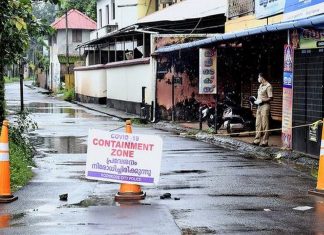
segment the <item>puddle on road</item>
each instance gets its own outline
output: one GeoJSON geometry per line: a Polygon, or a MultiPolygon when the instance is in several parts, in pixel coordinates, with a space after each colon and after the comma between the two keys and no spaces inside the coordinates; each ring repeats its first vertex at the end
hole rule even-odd
{"type": "Polygon", "coordinates": [[[118,206],[122,207],[133,206],[144,206],[151,205],[150,203],[146,203],[141,201],[132,201],[116,202],[114,198],[114,195],[110,196],[112,197],[104,197],[106,198],[96,196],[92,196],[86,199],[74,204],[67,204],[60,207],[63,208],[85,208],[93,206],[118,206]]]}
{"type": "Polygon", "coordinates": [[[11,216],[12,220],[17,220],[22,218],[27,214],[23,212],[21,213],[15,214],[11,216]]]}
{"type": "MultiPolygon", "coordinates": [[[[26,104],[25,107],[29,112],[34,113],[47,113],[60,114],[60,113],[64,114],[68,114],[68,118],[97,118],[104,120],[108,120],[112,118],[98,115],[94,115],[89,113],[84,110],[72,107],[60,106],[56,105],[52,103],[42,103],[34,102],[32,103],[26,104]]],[[[16,112],[20,111],[20,106],[8,106],[8,109],[16,112]]]]}
{"type": "Polygon", "coordinates": [[[193,228],[182,228],[181,230],[183,235],[184,234],[189,234],[187,235],[192,234],[216,234],[217,232],[217,231],[210,229],[207,227],[195,227],[193,228]]]}
{"type": "Polygon", "coordinates": [[[43,149],[44,154],[45,153],[58,153],[62,154],[67,153],[74,153],[72,154],[81,153],[86,153],[87,151],[87,146],[88,145],[84,144],[84,140],[79,138],[80,137],[33,137],[31,141],[35,147],[39,149],[43,149]]]}
{"type": "Polygon", "coordinates": [[[23,212],[22,213],[12,214],[13,215],[9,214],[0,214],[0,229],[3,228],[7,228],[12,226],[16,226],[14,225],[16,224],[12,225],[11,226],[11,222],[15,220],[18,220],[22,218],[27,214],[23,212]]]}
{"type": "Polygon", "coordinates": [[[57,164],[56,165],[72,166],[85,166],[86,164],[86,162],[85,161],[79,162],[75,161],[77,162],[72,161],[68,161],[66,162],[65,162],[57,164]]]}
{"type": "Polygon", "coordinates": [[[165,173],[161,173],[161,175],[166,176],[178,174],[202,174],[207,172],[208,171],[200,170],[175,170],[177,171],[173,171],[165,173]]]}
{"type": "Polygon", "coordinates": [[[266,198],[270,198],[268,197],[274,198],[278,198],[281,196],[277,194],[208,194],[208,196],[213,197],[249,197],[266,198]]]}
{"type": "Polygon", "coordinates": [[[205,173],[208,171],[200,170],[176,170],[178,171],[173,171],[174,173],[179,174],[186,174],[195,173],[200,174],[205,173]]]}
{"type": "Polygon", "coordinates": [[[163,186],[158,186],[158,189],[165,190],[172,190],[187,189],[201,189],[205,187],[199,186],[192,186],[180,185],[176,186],[178,185],[172,186],[165,185],[163,186]]]}

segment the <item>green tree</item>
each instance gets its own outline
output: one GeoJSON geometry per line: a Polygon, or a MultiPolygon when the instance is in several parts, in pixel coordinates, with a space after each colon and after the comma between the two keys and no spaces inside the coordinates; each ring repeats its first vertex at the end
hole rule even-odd
{"type": "Polygon", "coordinates": [[[96,0],[86,0],[88,1],[82,0],[63,0],[61,9],[58,13],[58,16],[63,16],[61,15],[65,14],[66,9],[76,9],[85,14],[95,21],[96,21],[96,0]]]}
{"type": "MultiPolygon", "coordinates": [[[[45,25],[43,21],[38,20],[32,13],[32,0],[8,0],[4,1],[0,1],[0,53],[1,57],[0,62],[0,124],[5,117],[5,100],[4,77],[4,66],[10,64],[15,63],[20,60],[28,48],[28,46],[31,37],[47,33],[49,29],[49,27],[45,25]]],[[[56,4],[61,2],[59,0],[48,0],[51,2],[56,4]]]]}

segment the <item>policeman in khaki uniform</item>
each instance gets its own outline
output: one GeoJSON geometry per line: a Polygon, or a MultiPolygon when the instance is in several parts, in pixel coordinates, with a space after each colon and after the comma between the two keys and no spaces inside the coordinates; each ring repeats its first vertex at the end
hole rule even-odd
{"type": "Polygon", "coordinates": [[[269,132],[268,133],[269,128],[270,106],[270,102],[273,98],[272,86],[271,85],[265,78],[265,77],[261,72],[258,77],[258,81],[260,84],[258,91],[258,94],[257,99],[254,103],[258,106],[256,116],[256,134],[255,139],[253,143],[255,145],[259,145],[263,147],[268,146],[269,132]]]}

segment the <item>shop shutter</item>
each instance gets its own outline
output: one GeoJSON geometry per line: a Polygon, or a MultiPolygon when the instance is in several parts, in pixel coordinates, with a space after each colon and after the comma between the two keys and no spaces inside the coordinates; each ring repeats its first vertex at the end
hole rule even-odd
{"type": "MultiPolygon", "coordinates": [[[[324,49],[315,49],[313,50],[295,50],[293,90],[293,126],[306,124],[314,122],[318,120],[322,120],[324,114],[323,111],[323,81],[324,53],[324,49]]],[[[320,142],[321,128],[318,129],[317,142],[309,141],[309,127],[293,128],[293,149],[299,151],[318,156],[320,149],[320,142]]]]}

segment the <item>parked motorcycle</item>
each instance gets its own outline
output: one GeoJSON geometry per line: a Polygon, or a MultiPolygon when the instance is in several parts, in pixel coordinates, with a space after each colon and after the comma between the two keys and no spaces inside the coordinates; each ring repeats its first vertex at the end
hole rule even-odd
{"type": "MultiPolygon", "coordinates": [[[[244,131],[250,131],[254,129],[255,125],[254,118],[251,109],[242,107],[237,104],[236,96],[234,92],[231,92],[226,94],[225,98],[222,103],[218,103],[217,108],[217,129],[226,129],[228,133],[232,134],[233,133],[244,131]]],[[[215,107],[210,105],[206,105],[202,107],[202,120],[207,122],[208,126],[215,128],[215,107]]],[[[251,106],[253,104],[250,102],[251,106]]]]}

